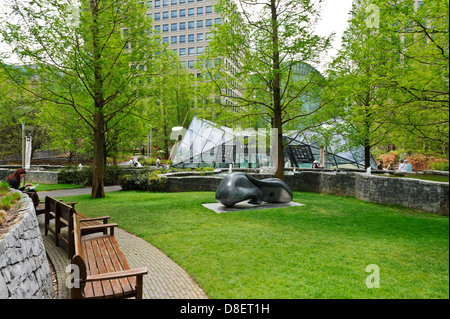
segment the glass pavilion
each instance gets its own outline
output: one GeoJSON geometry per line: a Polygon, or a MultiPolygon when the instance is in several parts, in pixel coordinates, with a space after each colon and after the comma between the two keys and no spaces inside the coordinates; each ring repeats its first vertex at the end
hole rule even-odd
{"type": "MultiPolygon", "coordinates": [[[[267,135],[260,132],[239,130],[237,131],[200,118],[194,117],[188,129],[181,132],[182,139],[175,144],[171,158],[173,167],[192,168],[203,167],[228,168],[230,164],[239,168],[257,168],[270,167],[272,162],[270,154],[271,146],[269,141],[266,146],[267,135]]],[[[290,141],[289,145],[284,149],[284,167],[311,168],[313,161],[319,161],[321,145],[312,133],[307,133],[294,138],[286,136],[285,139],[290,141]]],[[[327,146],[327,169],[334,169],[364,169],[364,148],[351,149],[342,137],[336,136],[327,146]]],[[[371,167],[375,169],[376,163],[371,155],[371,167]]]]}

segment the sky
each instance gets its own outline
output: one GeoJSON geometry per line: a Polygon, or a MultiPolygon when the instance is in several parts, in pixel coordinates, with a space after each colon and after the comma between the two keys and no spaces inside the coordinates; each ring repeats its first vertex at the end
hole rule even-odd
{"type": "MultiPolygon", "coordinates": [[[[321,20],[318,25],[316,29],[317,34],[324,36],[327,36],[334,32],[336,33],[335,38],[332,44],[333,48],[329,51],[325,62],[331,62],[332,57],[336,54],[341,45],[341,40],[343,33],[348,26],[349,14],[351,10],[353,0],[323,0],[324,4],[322,6],[321,20]]],[[[319,69],[319,71],[323,71],[324,66],[322,65],[319,69]]]]}

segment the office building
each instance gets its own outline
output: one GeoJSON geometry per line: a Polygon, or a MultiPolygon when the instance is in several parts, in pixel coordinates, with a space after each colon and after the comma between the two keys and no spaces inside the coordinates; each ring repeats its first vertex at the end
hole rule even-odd
{"type": "Polygon", "coordinates": [[[161,33],[162,41],[169,44],[171,49],[179,55],[182,65],[190,70],[194,72],[197,59],[203,52],[208,45],[208,39],[211,35],[210,28],[215,24],[221,23],[221,19],[220,14],[216,13],[214,7],[216,0],[149,0],[147,3],[147,17],[154,19],[154,29],[161,33]]]}

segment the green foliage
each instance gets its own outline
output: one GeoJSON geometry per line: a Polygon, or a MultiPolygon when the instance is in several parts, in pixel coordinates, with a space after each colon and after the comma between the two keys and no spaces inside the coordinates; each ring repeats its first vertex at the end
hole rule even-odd
{"type": "Polygon", "coordinates": [[[444,171],[449,171],[450,168],[449,163],[448,161],[443,161],[439,162],[433,162],[429,164],[429,166],[431,170],[444,171]]]}
{"type": "MultiPolygon", "coordinates": [[[[85,166],[81,169],[75,166],[70,166],[72,167],[63,168],[60,172],[58,176],[58,182],[62,184],[72,184],[77,185],[88,186],[92,185],[92,176],[93,170],[92,166],[85,166]]],[[[127,168],[122,168],[118,166],[107,166],[105,171],[104,180],[104,186],[114,185],[118,185],[123,175],[131,171],[127,168]]]]}
{"type": "Polygon", "coordinates": [[[166,184],[166,179],[159,176],[162,172],[154,171],[153,172],[130,175],[124,175],[120,182],[123,190],[136,190],[156,192],[160,192],[165,190],[166,184]]]}
{"type": "Polygon", "coordinates": [[[361,145],[369,149],[379,145],[394,145],[398,148],[428,153],[433,152],[448,155],[449,150],[448,129],[449,109],[448,100],[449,96],[448,51],[449,32],[448,25],[448,1],[424,1],[420,8],[415,8],[415,1],[371,0],[355,0],[348,28],[344,34],[342,48],[332,64],[328,76],[330,83],[328,88],[329,94],[327,98],[336,104],[336,116],[340,124],[335,127],[337,133],[343,134],[354,145],[361,145]],[[380,25],[374,27],[367,23],[370,18],[367,9],[369,4],[378,6],[380,10],[380,25]]]}
{"type": "Polygon", "coordinates": [[[9,191],[10,187],[9,183],[5,181],[1,181],[0,184],[0,195],[4,195],[5,194],[9,191]]]}
{"type": "Polygon", "coordinates": [[[12,193],[6,194],[0,197],[0,210],[4,210],[6,211],[13,207],[21,197],[21,195],[22,194],[14,192],[16,193],[12,193]]]}

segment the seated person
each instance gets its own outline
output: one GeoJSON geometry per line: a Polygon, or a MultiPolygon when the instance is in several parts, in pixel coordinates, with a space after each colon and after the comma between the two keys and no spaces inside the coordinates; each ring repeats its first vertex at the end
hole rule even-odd
{"type": "Polygon", "coordinates": [[[20,187],[20,183],[22,178],[25,176],[26,172],[24,169],[20,168],[19,168],[12,174],[6,178],[5,179],[9,184],[11,188],[17,189],[21,191],[22,191],[27,187],[31,186],[33,184],[27,184],[22,187],[20,187]]]}

